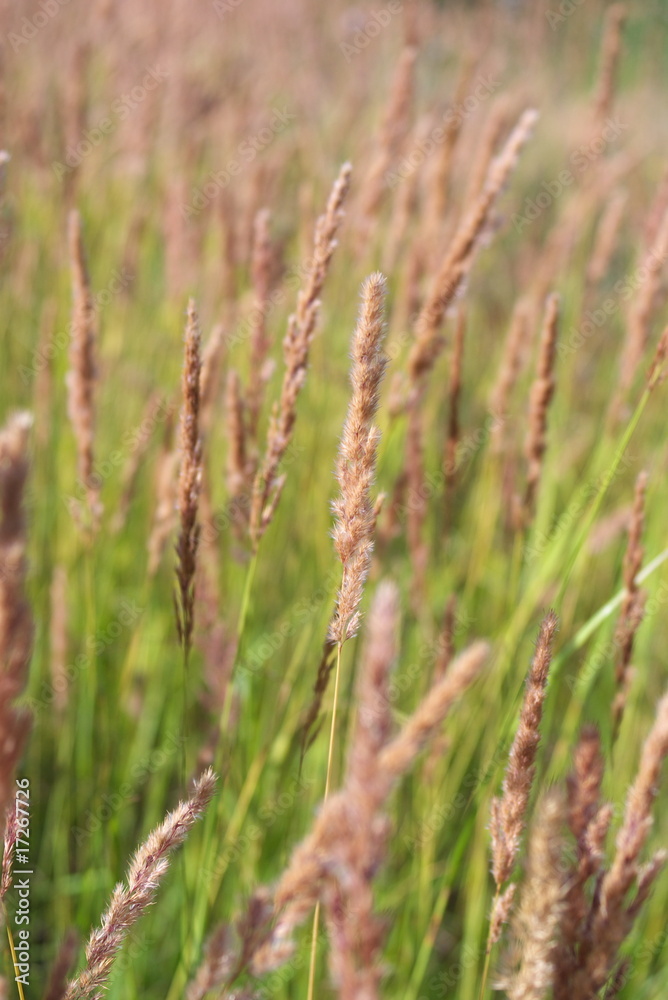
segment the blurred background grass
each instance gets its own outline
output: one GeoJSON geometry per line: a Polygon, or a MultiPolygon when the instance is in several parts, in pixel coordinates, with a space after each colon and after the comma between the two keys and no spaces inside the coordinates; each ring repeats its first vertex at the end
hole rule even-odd
{"type": "MultiPolygon", "coordinates": [[[[535,534],[551,538],[541,556],[530,558],[505,524],[499,465],[489,449],[488,406],[514,301],[534,286],[552,234],[584,190],[568,252],[551,258],[547,284],[562,293],[564,337],[637,266],[644,252],[643,226],[666,166],[665,66],[668,4],[629,4],[615,112],[625,129],[602,157],[629,154],[621,181],[629,202],[609,271],[593,293],[584,277],[603,203],[583,176],[521,233],[511,221],[590,135],[588,121],[606,5],[587,0],[551,28],[549,4],[411,4],[347,63],[341,48],[374,8],[247,0],[220,16],[210,3],[171,4],[115,2],[65,5],[24,44],[11,41],[41,9],[38,3],[3,8],[2,121],[7,163],[2,208],[0,311],[3,416],[20,405],[36,412],[30,498],[31,596],[36,628],[29,697],[38,703],[22,773],[32,779],[32,995],[38,996],[66,929],[74,925],[84,941],[136,845],[183,793],[182,745],[189,776],[209,753],[218,718],[205,698],[206,657],[197,649],[187,681],[187,732],[182,733],[182,670],[172,611],[174,557],[170,541],[154,579],[147,572],[147,543],[156,504],[155,466],[170,420],[157,420],[123,529],[110,531],[132,438],[153,389],[177,404],[186,298],[195,296],[206,336],[218,321],[231,337],[252,307],[247,239],[254,210],[267,204],[286,270],[306,256],[315,217],[344,158],[355,164],[353,198],[324,297],[321,325],[302,399],[285,494],[260,551],[243,638],[217,808],[217,878],[203,880],[204,830],[195,831],[152,911],[138,926],[109,991],[110,998],[182,996],[184,941],[195,935],[193,900],[210,891],[205,928],[232,917],[254,886],[275,879],[322,798],[326,757],[324,730],[299,770],[298,726],[312,688],[338,577],[330,536],[335,452],[348,398],[348,351],[362,278],[382,263],[394,201],[386,199],[366,253],[356,254],[351,216],[368,168],[404,34],[415,29],[419,46],[415,119],[448,109],[466,60],[516,106],[538,106],[541,122],[501,203],[493,245],[482,252],[469,285],[461,426],[474,444],[460,468],[450,526],[444,524],[442,490],[429,499],[427,588],[417,598],[404,531],[380,545],[368,591],[382,575],[398,581],[404,607],[396,716],[401,719],[427,690],[443,608],[450,593],[458,594],[459,649],[475,636],[488,637],[495,650],[492,670],[451,717],[442,758],[404,781],[393,802],[394,835],[388,864],[378,879],[378,907],[388,914],[386,997],[478,997],[490,900],[488,801],[499,785],[537,624],[552,603],[562,620],[558,650],[621,588],[622,532],[596,552],[578,538],[590,504],[577,499],[582,488],[610,469],[625,428],[605,428],[626,320],[623,306],[581,349],[560,358],[535,534]],[[76,491],[75,447],[65,410],[70,296],[66,242],[66,211],[81,210],[93,289],[102,293],[119,274],[123,287],[100,300],[96,456],[103,478],[104,526],[92,546],[81,536],[67,504],[76,491]],[[276,107],[296,117],[191,219],[183,207],[266,124],[276,107]],[[74,673],[61,709],[53,707],[53,579],[60,566],[66,582],[67,660],[74,673]],[[106,116],[115,123],[111,133],[60,178],[55,165],[106,116]],[[167,75],[124,119],[112,109],[157,64],[167,75]],[[575,511],[563,530],[554,527],[568,509],[575,511]]],[[[663,599],[637,635],[635,682],[619,739],[611,750],[612,659],[605,657],[584,696],[569,684],[613,638],[614,614],[565,658],[550,688],[538,783],[563,778],[580,721],[597,721],[610,756],[605,791],[618,807],[635,769],[641,742],[668,677],[663,599]]],[[[665,387],[652,395],[601,505],[600,519],[629,504],[639,469],[650,471],[645,542],[648,562],[666,548],[665,387]]],[[[658,998],[667,984],[664,922],[668,885],[664,877],[627,945],[633,973],[622,997],[658,998]]],[[[227,525],[217,539],[217,616],[231,646],[248,565],[246,552],[227,525]]],[[[436,370],[428,405],[427,473],[438,477],[447,399],[448,351],[436,370]]],[[[405,428],[383,407],[378,489],[390,493],[402,467],[405,428]]],[[[466,119],[450,194],[451,216],[456,218],[487,106],[466,119]]],[[[214,508],[226,510],[223,397],[205,451],[214,508]]],[[[389,276],[389,342],[406,334],[407,239],[389,276]]],[[[342,772],[359,641],[345,647],[337,774],[342,772]]],[[[280,342],[295,293],[289,290],[269,316],[276,365],[267,396],[275,399],[281,376],[280,342]]],[[[519,452],[534,361],[529,358],[517,388],[507,431],[519,452]]],[[[307,935],[299,958],[266,996],[305,996],[307,935]]],[[[225,360],[248,378],[247,345],[242,337],[225,360]]],[[[428,205],[419,197],[409,224],[410,240],[420,239],[428,205]]],[[[406,355],[406,336],[387,377],[384,405],[406,355]]],[[[666,843],[668,812],[661,805],[654,840],[666,843]]],[[[651,597],[667,581],[663,565],[646,582],[651,597]]],[[[658,335],[665,312],[663,294],[651,326],[658,335]]],[[[628,417],[642,395],[640,373],[628,417]]]]}

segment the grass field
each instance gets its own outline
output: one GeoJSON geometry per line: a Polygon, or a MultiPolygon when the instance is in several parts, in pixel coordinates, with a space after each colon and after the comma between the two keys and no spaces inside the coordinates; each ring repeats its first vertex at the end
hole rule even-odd
{"type": "Polygon", "coordinates": [[[668,749],[667,486],[665,353],[668,234],[667,4],[598,2],[441,4],[404,0],[368,5],[222,0],[214,3],[30,0],[2,7],[0,302],[2,350],[0,589],[0,809],[10,809],[16,787],[29,789],[29,847],[4,895],[3,996],[58,999],[102,995],[76,976],[86,965],[85,945],[136,851],[210,764],[217,775],[215,795],[162,876],[153,906],[130,905],[106,991],[108,998],[313,997],[482,1000],[485,996],[659,999],[666,992],[668,878],[655,852],[668,844],[668,808],[658,769],[668,749]],[[519,892],[499,941],[487,949],[495,887],[490,810],[503,785],[537,638],[551,608],[559,627],[537,647],[551,662],[547,684],[535,682],[539,717],[521,717],[539,748],[519,755],[522,842],[510,863],[519,892]],[[559,943],[585,861],[592,865],[568,962],[604,948],[605,865],[573,821],[573,799],[588,777],[613,808],[599,845],[612,871],[626,842],[629,879],[617,903],[633,911],[600,980],[568,980],[559,943]],[[397,764],[390,743],[435,690],[447,707],[456,698],[397,764]],[[280,900],[300,910],[291,953],[279,948],[280,900]],[[596,725],[605,766],[600,790],[580,736],[596,725]],[[325,663],[331,671],[306,751],[303,726],[325,663]],[[632,910],[639,867],[656,858],[648,901],[632,910]],[[217,963],[207,991],[196,978],[208,944],[217,963]],[[293,900],[280,877],[297,859],[303,878],[293,900]],[[21,944],[30,971],[17,984],[10,949],[21,944]],[[343,641],[357,603],[345,587],[361,586],[361,625],[343,641]],[[645,791],[626,803],[645,747],[645,791]],[[343,631],[328,634],[343,577],[343,631]],[[315,829],[317,862],[293,851],[315,829]],[[473,646],[477,676],[457,680],[473,646]],[[16,411],[32,413],[31,431],[11,422],[16,411]],[[361,307],[359,354],[350,347],[361,307]]]}

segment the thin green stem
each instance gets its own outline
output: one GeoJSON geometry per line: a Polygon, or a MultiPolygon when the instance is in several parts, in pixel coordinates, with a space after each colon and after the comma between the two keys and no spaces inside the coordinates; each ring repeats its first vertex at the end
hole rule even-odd
{"type": "MultiPolygon", "coordinates": [[[[334,749],[339,692],[342,642],[337,644],[337,656],[335,673],[333,703],[328,753],[324,800],[326,802],[330,793],[334,749]]],[[[315,908],[312,934],[308,985],[307,1000],[313,1000],[314,994],[316,966],[317,962],[317,943],[319,926],[320,906],[319,900],[315,908]]]]}
{"type": "Polygon", "coordinates": [[[8,938],[15,974],[15,980],[20,1000],[25,1000],[22,981],[18,976],[18,965],[16,951],[10,926],[5,913],[5,918],[8,938]]]}
{"type": "MultiPolygon", "coordinates": [[[[481,980],[479,995],[479,1000],[483,1000],[485,993],[490,966],[492,946],[491,935],[492,928],[490,924],[487,941],[485,960],[481,980]]],[[[497,885],[492,905],[491,912],[494,913],[500,896],[500,892],[497,885]]]]}
{"type": "MultiPolygon", "coordinates": [[[[192,906],[189,929],[190,948],[185,940],[181,951],[182,959],[177,968],[166,1000],[177,1000],[185,987],[191,962],[199,953],[204,936],[210,901],[209,883],[199,880],[192,906]]],[[[237,643],[234,660],[223,707],[219,719],[219,731],[214,763],[216,773],[221,774],[224,755],[227,744],[224,738],[228,728],[232,702],[231,691],[235,671],[239,661],[244,632],[250,607],[252,588],[257,568],[258,552],[256,548],[247,567],[236,631],[237,643]]],[[[197,870],[210,871],[213,867],[213,854],[216,844],[216,831],[220,826],[223,817],[224,799],[222,787],[218,797],[217,808],[208,810],[205,819],[201,862],[197,870]]]]}

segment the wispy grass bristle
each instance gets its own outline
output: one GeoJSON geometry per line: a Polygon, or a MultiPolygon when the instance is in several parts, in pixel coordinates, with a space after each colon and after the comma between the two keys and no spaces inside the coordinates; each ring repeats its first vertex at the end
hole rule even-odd
{"type": "Polygon", "coordinates": [[[185,840],[194,824],[203,814],[215,791],[216,778],[210,768],[196,781],[192,796],[167,815],[163,823],[151,833],[135,854],[129,867],[126,884],[120,883],[116,886],[107,909],[103,915],[100,926],[91,934],[86,947],[86,967],[68,985],[64,1000],[102,1000],[114,962],[130,928],[154,901],[160,883],[168,870],[170,853],[185,840]]]}

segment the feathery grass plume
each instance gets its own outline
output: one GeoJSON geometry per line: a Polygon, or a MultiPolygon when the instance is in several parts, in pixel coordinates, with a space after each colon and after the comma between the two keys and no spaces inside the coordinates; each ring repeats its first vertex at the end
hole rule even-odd
{"type": "Polygon", "coordinates": [[[429,740],[433,738],[452,705],[471,684],[482,668],[489,655],[489,644],[478,640],[461,653],[454,661],[443,678],[435,684],[393,741],[385,746],[379,757],[378,765],[388,779],[393,781],[405,771],[429,740]]]}
{"type": "Polygon", "coordinates": [[[386,492],[380,492],[376,497],[373,508],[373,530],[375,531],[377,524],[383,510],[387,496],[386,492]]]}
{"type": "Polygon", "coordinates": [[[647,389],[651,392],[665,380],[665,373],[664,369],[666,360],[668,356],[668,327],[666,327],[662,333],[657,345],[653,359],[646,378],[647,389]]]}
{"type": "MultiPolygon", "coordinates": [[[[198,560],[198,568],[200,579],[207,579],[205,600],[209,599],[211,608],[216,619],[219,610],[220,550],[219,544],[220,526],[217,522],[213,499],[211,493],[211,482],[205,462],[202,471],[202,482],[200,496],[201,547],[198,560]]],[[[196,589],[200,583],[196,580],[196,589]]]]}
{"type": "Polygon", "coordinates": [[[612,401],[610,410],[613,420],[617,420],[622,416],[625,397],[631,386],[648,344],[651,319],[661,284],[661,277],[666,259],[668,259],[668,206],[664,213],[653,243],[647,253],[639,270],[645,276],[629,308],[626,334],[620,359],[618,389],[612,401]]]}
{"type": "MultiPolygon", "coordinates": [[[[668,207],[667,207],[659,226],[654,240],[643,262],[643,271],[646,275],[645,280],[641,282],[638,292],[629,311],[629,323],[628,340],[625,346],[625,359],[635,370],[641,359],[647,344],[651,317],[661,285],[661,276],[665,262],[668,257],[668,207]]],[[[633,371],[623,384],[625,388],[629,385],[633,371]]],[[[622,366],[622,378],[626,374],[622,366]]]]}
{"type": "Polygon", "coordinates": [[[615,87],[615,80],[622,44],[622,31],[626,15],[625,5],[616,2],[607,8],[601,55],[601,62],[598,75],[593,106],[594,119],[598,125],[602,125],[611,111],[615,87]]]}
{"type": "MultiPolygon", "coordinates": [[[[392,312],[397,318],[397,324],[402,328],[410,328],[419,312],[423,299],[423,285],[426,269],[426,260],[423,243],[419,235],[413,238],[407,251],[407,259],[396,305],[392,312]]],[[[404,383],[407,381],[403,372],[396,372],[394,377],[397,387],[391,394],[388,408],[391,416],[396,416],[403,412],[406,408],[404,383]]],[[[402,332],[402,342],[406,337],[402,332]]]]}
{"type": "Polygon", "coordinates": [[[339,651],[345,642],[356,634],[360,620],[359,607],[373,552],[376,513],[370,490],[374,481],[379,430],[373,424],[378,405],[380,386],[387,362],[382,350],[384,331],[383,317],[386,282],[381,273],[374,273],[363,283],[361,308],[352,340],[352,364],[350,377],[352,392],[340,443],[336,474],[341,493],[331,506],[336,519],[333,534],[334,544],[342,566],[342,579],[313,690],[313,696],[302,725],[302,758],[315,737],[314,729],[334,664],[333,651],[337,646],[339,651]]]}
{"type": "MultiPolygon", "coordinates": [[[[72,38],[66,58],[65,84],[63,90],[63,119],[64,129],[63,140],[66,148],[78,142],[85,131],[88,123],[87,69],[90,61],[90,45],[87,39],[72,38]]],[[[77,157],[75,163],[64,175],[64,184],[65,204],[71,204],[78,187],[82,158],[77,157]]],[[[67,153],[63,153],[63,160],[67,153]]]]}
{"type": "Polygon", "coordinates": [[[559,929],[565,891],[562,855],[564,845],[562,831],[565,818],[565,806],[562,796],[555,791],[546,795],[539,807],[528,843],[528,866],[519,909],[512,923],[513,937],[510,959],[514,958],[518,968],[513,972],[506,972],[495,985],[495,989],[503,989],[509,1000],[545,1000],[556,981],[556,955],[559,929]]]}
{"type": "Polygon", "coordinates": [[[495,421],[491,429],[491,446],[494,454],[500,454],[503,450],[511,394],[523,367],[530,330],[529,315],[530,311],[528,304],[524,299],[519,299],[514,306],[494,387],[490,396],[489,409],[495,421]]]}
{"type": "Polygon", "coordinates": [[[368,238],[372,219],[378,213],[386,187],[385,176],[400,150],[408,130],[410,115],[414,97],[414,72],[417,50],[414,46],[408,45],[403,50],[398,61],[388,104],[385,111],[379,135],[374,145],[374,156],[360,196],[360,209],[356,219],[361,252],[368,238]]]}
{"type": "Polygon", "coordinates": [[[322,724],[322,720],[318,721],[323,699],[328,687],[330,674],[334,667],[336,657],[337,643],[326,637],[313,688],[311,701],[304,715],[301,725],[301,744],[300,767],[303,762],[304,755],[316,739],[322,724]]]}
{"type": "Polygon", "coordinates": [[[571,980],[577,965],[578,950],[586,930],[587,917],[590,909],[590,897],[587,891],[588,880],[597,876],[602,868],[604,843],[612,814],[609,806],[601,805],[601,790],[604,768],[598,731],[594,725],[588,725],[583,728],[575,754],[573,771],[567,778],[567,820],[569,829],[575,841],[575,859],[568,869],[564,868],[565,886],[559,936],[555,954],[554,1000],[568,1000],[571,989],[571,980]]]}
{"type": "Polygon", "coordinates": [[[265,454],[254,481],[250,518],[250,534],[253,550],[257,551],[260,540],[272,519],[283,488],[284,478],[278,474],[280,464],[290,442],[296,418],[296,405],[299,393],[305,380],[311,344],[315,334],[320,306],[320,296],[336,244],[336,235],[343,217],[342,206],[348,192],[352,167],[345,162],[331,192],[325,214],[319,218],[316,227],[313,257],[309,263],[304,287],[298,295],[296,312],[289,317],[287,333],[283,343],[285,369],[279,403],[275,405],[270,424],[265,454]]]}
{"type": "Polygon", "coordinates": [[[547,415],[556,385],[554,373],[560,306],[559,296],[554,292],[547,299],[539,350],[539,355],[536,376],[531,388],[528,421],[528,427],[525,445],[525,455],[527,463],[527,475],[522,516],[524,526],[530,524],[534,516],[537,496],[543,465],[543,458],[547,445],[547,415]]]}
{"type": "Polygon", "coordinates": [[[548,673],[552,655],[552,645],[559,621],[553,611],[549,611],[542,621],[534,654],[528,675],[518,728],[509,755],[501,796],[492,800],[490,829],[492,841],[492,869],[496,890],[496,894],[490,929],[497,937],[507,917],[513,891],[509,889],[502,897],[502,890],[512,873],[517,859],[535,772],[535,762],[540,736],[540,727],[548,673]]]}
{"type": "Polygon", "coordinates": [[[50,972],[43,1000],[63,1000],[67,987],[67,979],[75,959],[77,946],[77,934],[71,927],[66,934],[59,949],[50,972]]]}
{"type": "Polygon", "coordinates": [[[221,264],[221,288],[223,300],[225,304],[223,318],[226,325],[231,325],[237,312],[238,292],[238,282],[237,273],[240,256],[238,252],[237,226],[238,206],[228,187],[223,187],[219,194],[219,220],[222,231],[221,240],[222,245],[221,264]]]}
{"type": "MultiPolygon", "coordinates": [[[[447,678],[430,692],[395,740],[387,742],[390,712],[388,673],[395,656],[396,597],[392,587],[384,586],[373,605],[369,625],[371,634],[359,683],[360,703],[355,743],[350,753],[350,763],[343,788],[324,802],[312,831],[295,850],[273,893],[274,920],[266,926],[265,936],[257,935],[252,953],[248,948],[243,959],[253,975],[262,975],[286,963],[294,951],[293,934],[322,900],[333,940],[332,973],[338,977],[345,973],[346,982],[369,989],[380,977],[378,956],[382,928],[373,916],[370,879],[382,860],[387,826],[381,810],[398,778],[408,769],[423,746],[436,733],[455,701],[479,671],[488,654],[487,643],[477,642],[457,659],[447,678]],[[356,913],[362,888],[365,894],[364,904],[356,913]]],[[[232,975],[223,983],[218,979],[213,985],[232,985],[232,975]]],[[[376,995],[354,990],[345,996],[376,995]]],[[[244,969],[237,961],[235,977],[244,969]]]]}
{"type": "MultiPolygon", "coordinates": [[[[326,909],[337,904],[337,896],[327,895],[327,889],[345,891],[349,879],[356,885],[353,869],[374,871],[380,862],[378,837],[384,823],[381,810],[395,783],[411,765],[422,748],[437,732],[455,702],[478,674],[488,656],[489,648],[485,642],[476,642],[459,656],[445,678],[429,692],[397,736],[391,741],[380,744],[386,727],[385,705],[390,705],[386,690],[388,662],[381,668],[379,646],[374,653],[372,661],[366,660],[363,669],[370,671],[368,678],[360,681],[360,694],[372,700],[372,705],[360,704],[360,726],[356,738],[363,746],[351,751],[352,764],[343,787],[323,804],[312,831],[295,850],[275,889],[274,898],[275,921],[266,942],[253,958],[253,970],[258,975],[282,965],[293,951],[292,934],[305,920],[318,901],[322,898],[326,909]],[[360,867],[355,852],[365,859],[365,866],[360,867]],[[369,781],[362,781],[362,762],[369,781]],[[374,718],[377,723],[368,730],[364,730],[374,718]],[[375,766],[370,765],[375,753],[375,766]]],[[[373,628],[391,627],[390,594],[385,594],[381,605],[374,608],[379,613],[373,628]]],[[[394,649],[387,637],[383,645],[386,655],[394,649]]]]}
{"type": "MultiPolygon", "coordinates": [[[[12,884],[12,870],[18,829],[16,801],[7,811],[5,818],[2,861],[0,881],[0,904],[3,901],[12,884]]],[[[4,906],[0,906],[0,924],[2,923],[4,906]]]]}
{"type": "Polygon", "coordinates": [[[189,197],[188,181],[181,168],[167,181],[164,197],[164,210],[162,214],[162,234],[164,249],[164,289],[171,303],[177,302],[191,283],[194,269],[193,262],[201,258],[196,246],[197,232],[194,226],[189,226],[183,212],[183,206],[188,203],[189,197]]]}
{"type": "MultiPolygon", "coordinates": [[[[432,683],[438,683],[444,676],[455,655],[455,638],[457,599],[456,595],[452,594],[446,603],[443,615],[440,633],[436,645],[436,654],[432,677],[432,683]]],[[[446,744],[445,736],[441,735],[434,739],[426,767],[425,775],[429,779],[438,761],[442,757],[446,744]]]]}
{"type": "Polygon", "coordinates": [[[268,357],[271,346],[271,341],[267,333],[267,316],[270,304],[270,298],[275,251],[270,237],[269,224],[271,216],[269,210],[263,209],[256,214],[253,227],[251,271],[254,297],[250,338],[250,374],[245,394],[246,402],[248,437],[256,452],[258,425],[266,384],[271,374],[271,365],[268,357]]]}
{"type": "Polygon", "coordinates": [[[666,168],[663,174],[651,206],[644,223],[643,241],[646,246],[650,246],[654,243],[666,211],[668,208],[668,168],[666,168]]]}
{"type": "Polygon", "coordinates": [[[587,919],[587,934],[578,951],[577,968],[572,978],[570,996],[575,1000],[587,1000],[601,989],[615,969],[619,959],[618,950],[631,929],[638,913],[648,896],[655,879],[665,864],[668,852],[658,851],[646,866],[641,864],[640,856],[652,825],[652,808],[659,791],[659,779],[663,762],[668,753],[668,695],[664,695],[659,704],[655,721],[643,747],[637,777],[628,794],[622,824],[616,839],[616,849],[611,866],[601,879],[587,919]],[[636,887],[635,897],[630,903],[627,898],[634,883],[636,887]]]}
{"type": "Polygon", "coordinates": [[[421,394],[416,385],[433,366],[442,348],[442,339],[439,331],[447,310],[462,287],[472,265],[482,232],[489,218],[490,212],[499,194],[516,164],[520,151],[528,139],[538,116],[536,110],[530,109],[524,112],[501,151],[490,165],[483,188],[475,204],[459,225],[450,248],[434,280],[430,291],[417,319],[414,342],[409,357],[409,372],[416,394],[421,394]]]}
{"type": "Polygon", "coordinates": [[[186,993],[186,1000],[203,1000],[207,994],[217,986],[227,983],[234,967],[234,957],[231,928],[227,925],[220,925],[212,934],[207,942],[203,959],[193,979],[188,986],[186,993]]]}
{"type": "Polygon", "coordinates": [[[155,485],[156,503],[152,527],[147,541],[148,563],[148,575],[153,576],[158,568],[167,542],[175,525],[176,516],[177,476],[179,460],[178,452],[170,447],[168,442],[171,434],[168,434],[157,459],[155,474],[155,485]]]}
{"type": "Polygon", "coordinates": [[[465,195],[463,200],[464,212],[474,203],[482,191],[493,154],[502,133],[506,127],[510,111],[508,98],[503,95],[494,102],[483,127],[473,160],[465,195]]]}
{"type": "Polygon", "coordinates": [[[395,585],[389,581],[383,581],[378,586],[371,606],[366,630],[363,654],[364,667],[358,681],[357,701],[359,705],[354,735],[348,761],[347,781],[361,793],[372,778],[378,764],[378,756],[388,741],[392,727],[392,704],[389,694],[389,675],[398,653],[399,594],[395,585]]]}
{"type": "Polygon", "coordinates": [[[659,782],[662,765],[668,751],[668,695],[664,695],[659,703],[654,724],[643,746],[637,777],[628,794],[622,825],[616,841],[616,851],[612,866],[602,886],[602,911],[612,912],[613,903],[622,901],[637,873],[638,859],[653,823],[651,811],[659,790],[659,782]]]}
{"type": "Polygon", "coordinates": [[[67,636],[68,620],[67,595],[67,574],[64,565],[58,565],[54,568],[50,590],[49,654],[54,709],[58,715],[62,713],[67,705],[69,693],[69,680],[67,674],[67,654],[68,640],[67,636]]]}
{"type": "Polygon", "coordinates": [[[25,596],[26,570],[26,533],[23,507],[28,469],[28,440],[33,418],[26,411],[12,415],[0,432],[0,823],[4,827],[6,815],[14,800],[14,774],[29,728],[29,714],[15,707],[14,702],[23,691],[27,680],[32,641],[33,625],[31,611],[25,596]]]}
{"type": "Polygon", "coordinates": [[[598,730],[594,725],[588,725],[583,728],[574,756],[574,770],[567,780],[568,794],[568,825],[577,842],[579,855],[585,855],[587,847],[587,832],[600,807],[601,794],[604,766],[598,730]]]}
{"type": "Polygon", "coordinates": [[[150,396],[145,406],[139,426],[134,435],[130,452],[122,472],[121,495],[112,521],[111,528],[113,532],[120,532],[125,525],[135,491],[138,477],[151,444],[153,433],[161,419],[167,418],[171,413],[172,403],[168,404],[160,392],[154,391],[150,396]]]}
{"type": "Polygon", "coordinates": [[[628,200],[628,192],[623,189],[616,190],[607,202],[597,228],[593,248],[587,266],[586,277],[588,282],[592,285],[598,284],[606,274],[616,245],[620,226],[628,200]]]}
{"type": "Polygon", "coordinates": [[[37,357],[44,360],[36,375],[33,397],[34,429],[36,446],[41,449],[47,449],[53,433],[52,413],[54,396],[54,354],[50,346],[56,334],[57,304],[56,299],[49,299],[45,304],[40,319],[39,339],[36,353],[37,357]]]}
{"type": "Polygon", "coordinates": [[[623,504],[623,505],[600,519],[592,528],[587,540],[587,551],[593,555],[601,554],[615,541],[623,534],[627,532],[630,524],[632,509],[632,504],[623,504]]]}
{"type": "MultiPolygon", "coordinates": [[[[456,113],[447,115],[443,139],[434,159],[434,166],[428,181],[426,220],[427,224],[426,242],[428,247],[438,247],[441,235],[441,230],[448,206],[448,200],[455,148],[465,119],[463,115],[456,113]]],[[[453,110],[461,108],[467,97],[472,78],[475,61],[471,54],[466,54],[456,84],[452,102],[453,110]]]]}
{"type": "MultiPolygon", "coordinates": [[[[229,684],[234,664],[237,647],[237,638],[233,631],[228,628],[220,613],[220,597],[218,585],[218,576],[214,568],[210,570],[205,568],[205,560],[201,559],[198,566],[198,606],[201,610],[198,619],[198,628],[196,634],[196,642],[202,653],[204,689],[199,691],[199,699],[213,718],[219,719],[225,707],[227,696],[234,698],[234,693],[230,689],[229,684]]],[[[216,723],[213,727],[213,736],[217,739],[221,727],[216,723]]],[[[209,759],[201,756],[200,761],[208,763],[209,759]]],[[[230,729],[233,723],[230,713],[230,729]]]]}
{"type": "Polygon", "coordinates": [[[203,435],[208,435],[217,416],[216,407],[221,380],[222,364],[226,346],[224,328],[222,324],[217,324],[213,329],[203,348],[200,383],[200,427],[203,435]]]}
{"type": "MultiPolygon", "coordinates": [[[[411,223],[416,217],[419,211],[418,186],[420,175],[419,170],[412,170],[406,177],[402,177],[396,188],[388,232],[384,242],[382,261],[382,270],[389,273],[395,270],[400,252],[404,248],[406,239],[411,223]]],[[[424,122],[417,124],[413,132],[415,139],[410,140],[411,146],[420,146],[426,139],[427,130],[424,122]]]]}
{"type": "Polygon", "coordinates": [[[440,633],[437,644],[437,654],[434,665],[433,680],[438,682],[444,676],[455,654],[455,637],[457,606],[457,595],[452,593],[445,605],[440,633]]]}
{"type": "Polygon", "coordinates": [[[408,413],[405,453],[405,472],[407,491],[406,534],[412,569],[414,585],[413,595],[416,606],[424,600],[425,584],[429,554],[428,545],[424,538],[424,526],[428,516],[427,492],[425,488],[425,473],[422,416],[418,406],[411,406],[408,413]]]}
{"type": "Polygon", "coordinates": [[[445,499],[446,511],[451,521],[452,515],[452,506],[457,467],[457,450],[460,434],[459,409],[462,385],[462,374],[463,352],[467,318],[463,306],[458,312],[450,371],[447,431],[445,450],[445,499]]]}
{"type": "Polygon", "coordinates": [[[620,725],[628,696],[629,687],[632,679],[631,661],[636,634],[643,617],[647,593],[636,584],[636,577],[641,568],[644,555],[644,550],[641,542],[645,518],[645,499],[648,475],[641,471],[636,481],[634,502],[623,566],[623,573],[625,592],[615,632],[615,644],[618,650],[615,672],[616,693],[613,703],[613,732],[617,733],[620,725]]]}
{"type": "Polygon", "coordinates": [[[128,869],[127,884],[118,883],[99,927],[93,931],[86,947],[86,967],[76,978],[68,983],[65,1000],[99,1000],[103,997],[114,962],[129,929],[153,902],[160,882],[168,870],[170,853],[185,840],[194,824],[202,815],[214,793],[216,777],[209,768],[197,780],[191,797],[177,806],[149,836],[136,852],[128,869]]]}
{"type": "Polygon", "coordinates": [[[77,465],[79,481],[86,494],[91,530],[97,529],[102,511],[99,493],[100,489],[99,477],[94,473],[95,382],[96,378],[95,349],[97,336],[94,303],[86,264],[79,213],[74,209],[69,216],[68,238],[72,280],[73,306],[71,323],[70,364],[66,380],[68,392],[68,415],[74,431],[77,450],[77,465]]]}
{"type": "Polygon", "coordinates": [[[384,926],[374,912],[373,874],[384,857],[389,825],[376,817],[378,807],[367,793],[377,779],[378,756],[388,741],[393,726],[388,677],[397,657],[397,629],[399,617],[399,595],[395,585],[386,580],[379,585],[370,610],[357,695],[358,711],[345,784],[350,794],[350,834],[337,845],[338,861],[332,866],[345,873],[343,880],[328,880],[324,901],[331,942],[330,971],[342,997],[376,997],[381,975],[380,955],[384,926]]]}
{"type": "Polygon", "coordinates": [[[176,574],[177,586],[175,597],[176,620],[179,639],[187,655],[191,645],[194,620],[194,585],[200,529],[198,518],[199,495],[201,486],[202,462],[199,426],[201,357],[201,337],[195,303],[191,298],[188,305],[182,380],[182,406],[180,422],[180,463],[177,498],[180,527],[176,548],[177,560],[176,574]]]}
{"type": "Polygon", "coordinates": [[[356,634],[360,621],[359,607],[373,549],[374,507],[370,492],[374,480],[379,432],[373,423],[378,406],[380,385],[388,361],[382,350],[384,331],[383,314],[387,280],[379,273],[374,273],[365,282],[362,289],[362,304],[358,321],[353,337],[351,379],[352,393],[340,443],[336,474],[341,496],[331,505],[336,519],[333,535],[335,547],[343,568],[342,581],[334,614],[327,635],[331,641],[341,644],[356,634]]]}
{"type": "Polygon", "coordinates": [[[245,403],[242,393],[241,381],[237,372],[232,369],[228,372],[226,391],[226,435],[228,444],[226,460],[226,471],[227,487],[230,498],[235,498],[243,494],[247,483],[247,469],[245,403]]]}
{"type": "Polygon", "coordinates": [[[606,985],[605,991],[602,995],[602,1000],[613,1000],[627,983],[630,969],[632,968],[630,959],[624,958],[619,965],[612,977],[606,985]]]}
{"type": "Polygon", "coordinates": [[[11,159],[10,153],[3,149],[0,152],[0,206],[4,204],[6,193],[7,170],[7,166],[11,159]]]}
{"type": "MultiPolygon", "coordinates": [[[[398,595],[395,585],[385,581],[379,585],[369,613],[361,670],[357,682],[359,707],[343,790],[325,801],[311,834],[295,850],[273,894],[273,922],[266,923],[264,910],[254,925],[262,930],[238,956],[230,955],[230,940],[222,928],[213,937],[207,954],[188,992],[188,1000],[200,1000],[204,984],[208,990],[224,984],[229,987],[247,966],[256,976],[284,964],[293,950],[292,934],[321,900],[333,931],[331,964],[334,976],[354,989],[352,984],[375,983],[379,977],[378,949],[381,941],[381,927],[374,914],[371,878],[382,859],[387,826],[378,814],[391,786],[381,776],[377,762],[379,752],[387,742],[392,724],[389,674],[397,655],[398,595]]],[[[243,923],[252,923],[250,907],[243,923]]],[[[345,995],[364,995],[356,991],[345,995]]]]}

